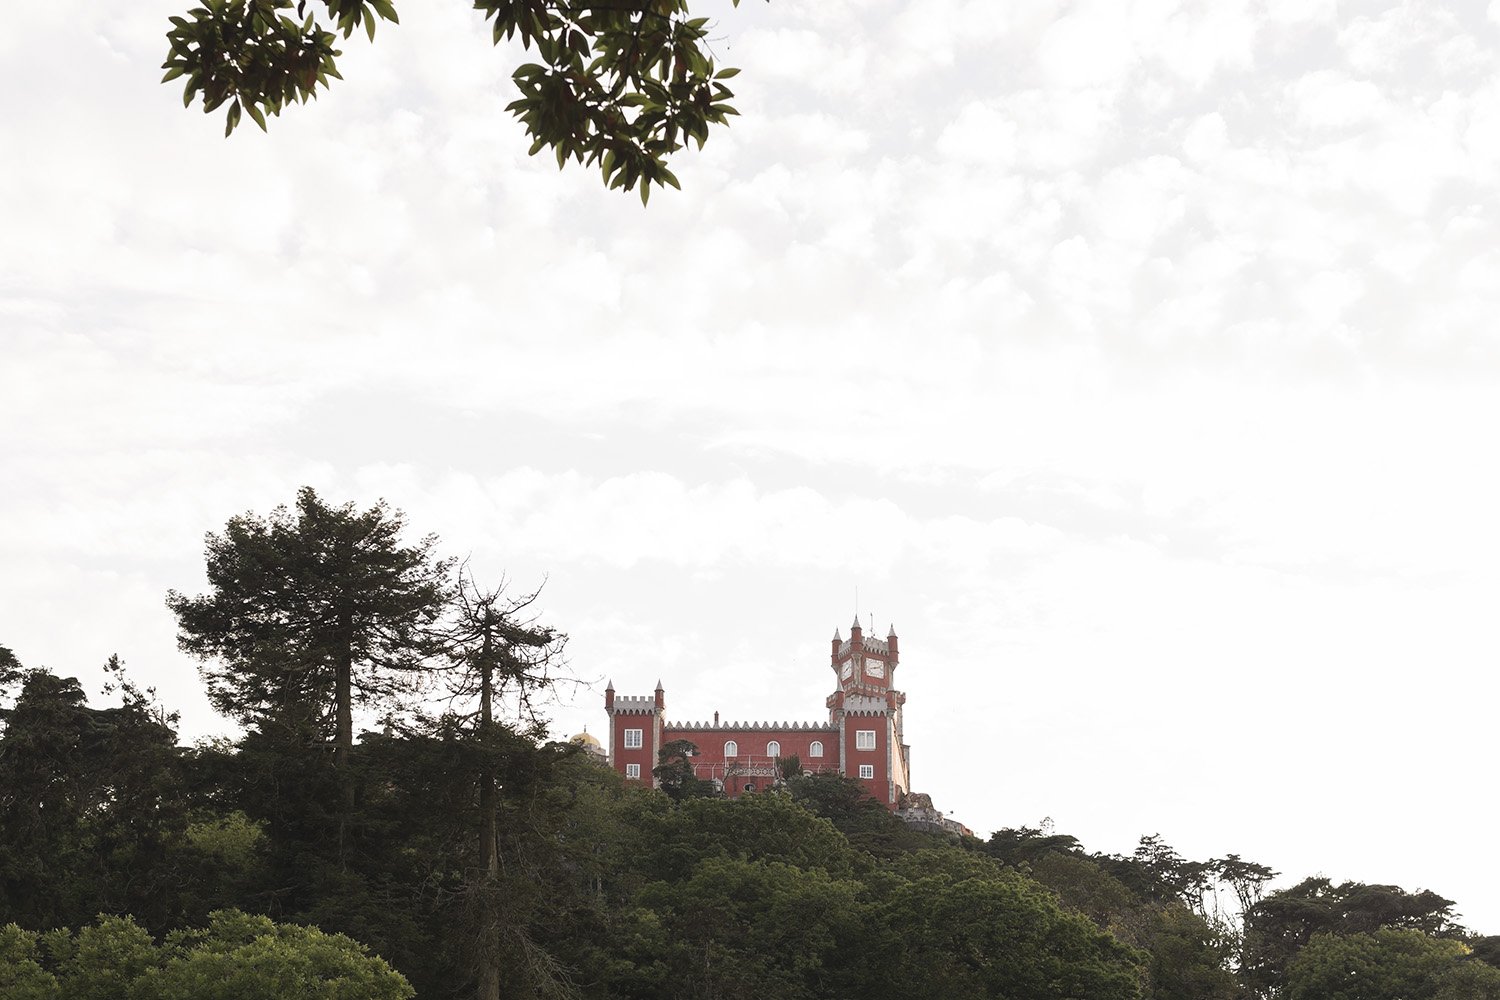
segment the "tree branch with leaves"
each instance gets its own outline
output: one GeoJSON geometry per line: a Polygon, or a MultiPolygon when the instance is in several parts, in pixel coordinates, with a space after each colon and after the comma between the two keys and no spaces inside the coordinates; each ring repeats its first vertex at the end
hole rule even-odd
{"type": "MultiPolygon", "coordinates": [[[[692,16],[688,0],[473,0],[490,26],[493,43],[517,39],[539,59],[519,66],[511,77],[522,94],[506,108],[522,121],[532,141],[530,154],[551,148],[560,168],[570,160],[598,168],[610,189],[638,190],[644,205],[653,185],[681,186],[666,161],[691,141],[701,149],[712,125],[725,125],[737,112],[728,102],[733,95],[724,82],[739,70],[717,67],[709,42],[710,18],[692,16]]],[[[182,16],[171,16],[163,82],[184,78],[184,106],[199,100],[206,114],[226,106],[225,135],[232,133],[246,113],[264,131],[268,116],[278,116],[286,106],[307,102],[339,75],[337,42],[362,28],[372,42],[378,21],[399,22],[392,0],[207,0],[182,16]]]]}

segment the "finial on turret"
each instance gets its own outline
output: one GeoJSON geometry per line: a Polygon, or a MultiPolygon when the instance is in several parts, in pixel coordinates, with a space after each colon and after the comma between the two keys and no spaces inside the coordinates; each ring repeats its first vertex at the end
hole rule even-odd
{"type": "Polygon", "coordinates": [[[611,678],[607,683],[606,691],[612,691],[615,689],[611,678]]]}
{"type": "Polygon", "coordinates": [[[888,632],[888,637],[896,635],[893,622],[889,627],[888,632]]]}
{"type": "Polygon", "coordinates": [[[654,691],[663,691],[663,686],[659,678],[654,691]]]}
{"type": "Polygon", "coordinates": [[[841,641],[841,634],[840,629],[836,627],[833,639],[834,642],[838,642],[841,641]]]}

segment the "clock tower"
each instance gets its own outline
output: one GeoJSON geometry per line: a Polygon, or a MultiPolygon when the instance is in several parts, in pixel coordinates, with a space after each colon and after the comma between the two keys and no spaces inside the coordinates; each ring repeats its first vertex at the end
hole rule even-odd
{"type": "Polygon", "coordinates": [[[826,701],[832,725],[839,727],[840,773],[862,780],[876,798],[894,809],[910,788],[909,747],[903,742],[902,711],[906,695],[894,687],[894,673],[899,664],[899,641],[892,625],[885,640],[866,636],[856,616],[847,642],[835,630],[830,649],[836,688],[826,701]]]}

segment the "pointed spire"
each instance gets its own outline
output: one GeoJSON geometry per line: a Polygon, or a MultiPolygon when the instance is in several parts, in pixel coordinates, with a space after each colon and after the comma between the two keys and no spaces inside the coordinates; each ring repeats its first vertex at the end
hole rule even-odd
{"type": "Polygon", "coordinates": [[[851,626],[851,631],[862,631],[862,627],[856,613],[851,626]]]}
{"type": "Polygon", "coordinates": [[[662,691],[664,690],[660,679],[659,678],[654,691],[662,691]]]}
{"type": "Polygon", "coordinates": [[[833,641],[837,642],[841,641],[841,634],[840,629],[836,627],[835,632],[833,637],[833,641]]]}
{"type": "Polygon", "coordinates": [[[888,632],[888,637],[896,635],[893,622],[889,627],[888,632]]]}
{"type": "Polygon", "coordinates": [[[606,691],[612,691],[615,689],[611,678],[607,683],[606,691]]]}

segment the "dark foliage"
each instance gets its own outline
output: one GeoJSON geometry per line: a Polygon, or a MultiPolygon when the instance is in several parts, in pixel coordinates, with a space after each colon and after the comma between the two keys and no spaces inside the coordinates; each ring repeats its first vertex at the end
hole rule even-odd
{"type": "Polygon", "coordinates": [[[951,843],[958,838],[917,830],[898,819],[868,793],[864,786],[856,780],[832,773],[817,773],[791,779],[786,785],[791,797],[806,809],[828,820],[856,848],[878,858],[892,858],[906,852],[951,843]]]}

